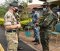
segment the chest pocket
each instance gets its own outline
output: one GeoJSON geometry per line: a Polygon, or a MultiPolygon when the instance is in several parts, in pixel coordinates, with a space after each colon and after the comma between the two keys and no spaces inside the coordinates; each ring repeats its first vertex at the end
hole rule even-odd
{"type": "Polygon", "coordinates": [[[8,15],[7,18],[7,22],[11,22],[11,16],[8,15]]]}
{"type": "Polygon", "coordinates": [[[11,15],[11,22],[12,24],[16,24],[17,22],[15,17],[14,16],[12,17],[11,15]]]}

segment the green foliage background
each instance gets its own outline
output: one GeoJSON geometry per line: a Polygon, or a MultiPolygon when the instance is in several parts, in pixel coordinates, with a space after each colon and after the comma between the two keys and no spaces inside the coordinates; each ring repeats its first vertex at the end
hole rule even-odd
{"type": "MultiPolygon", "coordinates": [[[[20,17],[20,21],[22,25],[25,25],[32,21],[31,17],[30,19],[29,16],[27,5],[24,1],[21,5],[24,7],[21,9],[23,11],[19,13],[20,17]]],[[[3,25],[4,23],[4,19],[3,18],[8,9],[9,8],[3,7],[5,6],[0,6],[0,25],[3,25]]]]}
{"type": "MultiPolygon", "coordinates": [[[[29,24],[28,23],[33,21],[31,20],[33,19],[29,18],[26,20],[21,21],[19,22],[23,25],[29,24]]],[[[2,18],[0,18],[0,25],[3,25],[4,23],[4,19],[2,18]]]]}
{"type": "Polygon", "coordinates": [[[4,17],[5,14],[7,10],[8,9],[2,6],[0,6],[0,17],[4,17]]]}
{"type": "MultiPolygon", "coordinates": [[[[28,8],[27,7],[28,5],[24,2],[22,3],[21,4],[23,8],[22,9],[21,8],[22,12],[20,12],[20,20],[27,20],[29,17],[28,8]]],[[[19,9],[20,9],[20,8],[19,7],[19,9]]]]}

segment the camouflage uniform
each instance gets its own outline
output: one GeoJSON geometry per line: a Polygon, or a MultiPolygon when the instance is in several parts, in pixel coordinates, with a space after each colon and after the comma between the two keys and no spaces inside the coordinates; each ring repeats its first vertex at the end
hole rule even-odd
{"type": "Polygon", "coordinates": [[[49,36],[47,30],[48,29],[41,28],[40,31],[40,37],[43,50],[44,51],[49,51],[49,36]]]}
{"type": "Polygon", "coordinates": [[[43,51],[49,51],[49,35],[48,32],[49,34],[48,30],[51,29],[51,26],[53,22],[56,23],[57,21],[57,17],[55,16],[54,15],[52,11],[47,8],[47,12],[46,10],[44,14],[45,17],[41,23],[42,23],[40,28],[40,32],[41,42],[43,49],[43,51]]]}
{"type": "Polygon", "coordinates": [[[49,51],[49,35],[47,30],[47,26],[50,22],[47,20],[50,18],[47,18],[48,14],[48,9],[44,10],[43,11],[43,16],[44,18],[42,22],[41,21],[40,32],[40,38],[43,50],[44,51],[49,51]]]}
{"type": "MultiPolygon", "coordinates": [[[[8,44],[7,51],[17,51],[18,43],[18,37],[16,31],[6,30],[5,28],[5,33],[8,44]],[[12,32],[9,32],[10,31],[12,32]]],[[[5,15],[4,19],[5,21],[4,25],[6,26],[7,25],[17,24],[16,20],[13,14],[14,13],[10,13],[9,10],[5,15]]],[[[16,30],[15,28],[14,30],[16,30]]]]}

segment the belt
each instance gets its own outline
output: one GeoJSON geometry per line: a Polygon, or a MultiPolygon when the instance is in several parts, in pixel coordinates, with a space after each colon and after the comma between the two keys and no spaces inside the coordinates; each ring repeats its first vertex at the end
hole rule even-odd
{"type": "Polygon", "coordinates": [[[16,32],[16,30],[7,30],[7,32],[16,32]]]}

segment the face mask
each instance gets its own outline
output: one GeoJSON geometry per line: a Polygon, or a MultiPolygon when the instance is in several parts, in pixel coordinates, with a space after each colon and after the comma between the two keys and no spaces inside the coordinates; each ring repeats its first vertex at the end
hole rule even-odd
{"type": "Polygon", "coordinates": [[[13,8],[14,12],[17,12],[18,10],[18,8],[14,8],[16,7],[13,8]]]}
{"type": "Polygon", "coordinates": [[[18,10],[19,9],[15,9],[14,12],[17,12],[18,10]]]}
{"type": "Polygon", "coordinates": [[[46,8],[43,8],[44,11],[46,11],[46,8]]]}

